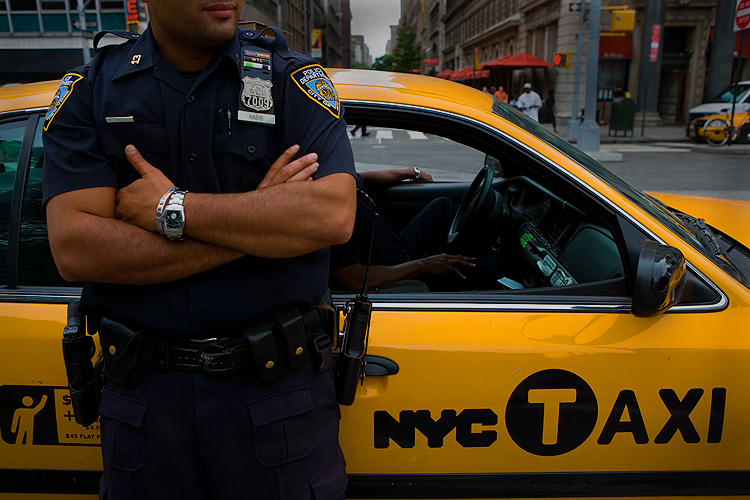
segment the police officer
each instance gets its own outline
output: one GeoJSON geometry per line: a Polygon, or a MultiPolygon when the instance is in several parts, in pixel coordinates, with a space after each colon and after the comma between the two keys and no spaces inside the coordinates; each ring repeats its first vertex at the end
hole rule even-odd
{"type": "Polygon", "coordinates": [[[327,286],[328,246],[346,241],[351,234],[356,208],[354,165],[338,98],[328,76],[314,61],[288,49],[281,30],[237,31],[241,0],[147,0],[151,25],[141,37],[100,50],[91,63],[66,74],[46,116],[45,131],[44,199],[51,247],[61,275],[68,280],[85,281],[80,305],[94,323],[99,321],[107,381],[100,406],[104,470],[99,496],[111,498],[182,498],[341,499],[347,482],[338,439],[338,421],[330,367],[317,308],[327,286]]]}

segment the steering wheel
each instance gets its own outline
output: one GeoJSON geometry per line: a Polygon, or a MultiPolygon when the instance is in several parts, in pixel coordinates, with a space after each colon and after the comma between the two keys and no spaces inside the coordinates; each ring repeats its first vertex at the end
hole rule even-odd
{"type": "Polygon", "coordinates": [[[501,197],[493,188],[492,182],[494,178],[495,170],[492,165],[485,165],[473,180],[458,209],[451,224],[447,240],[449,244],[459,244],[469,241],[474,237],[481,237],[483,233],[488,236],[492,231],[486,226],[495,216],[498,209],[502,209],[501,197]]]}

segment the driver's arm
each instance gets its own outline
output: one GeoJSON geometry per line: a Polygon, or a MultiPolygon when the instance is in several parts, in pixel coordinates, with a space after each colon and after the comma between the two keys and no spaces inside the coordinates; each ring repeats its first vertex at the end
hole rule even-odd
{"type": "MultiPolygon", "coordinates": [[[[464,275],[460,272],[459,267],[475,267],[470,257],[444,254],[440,254],[407,262],[393,266],[373,265],[370,268],[368,287],[375,287],[392,282],[411,279],[423,274],[439,275],[448,273],[452,273],[462,279],[466,279],[464,275]]],[[[355,264],[333,271],[334,277],[346,290],[357,292],[361,290],[365,277],[367,266],[362,264],[355,264]]]]}
{"type": "Polygon", "coordinates": [[[418,182],[432,182],[433,180],[430,174],[420,170],[419,178],[416,178],[416,170],[412,167],[405,167],[397,169],[384,169],[368,171],[360,173],[363,183],[363,187],[365,191],[375,190],[385,188],[399,183],[406,180],[412,180],[418,182]]]}

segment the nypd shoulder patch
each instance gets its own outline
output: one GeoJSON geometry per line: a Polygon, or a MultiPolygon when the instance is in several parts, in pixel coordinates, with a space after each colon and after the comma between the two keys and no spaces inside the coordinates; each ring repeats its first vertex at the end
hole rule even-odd
{"type": "Polygon", "coordinates": [[[46,114],[44,126],[44,131],[47,131],[51,123],[55,116],[72,92],[75,84],[83,78],[83,76],[75,73],[68,73],[63,78],[58,89],[55,94],[46,114]]]}
{"type": "Polygon", "coordinates": [[[299,88],[311,99],[329,111],[337,120],[340,116],[340,106],[339,99],[333,84],[328,76],[320,65],[315,64],[304,67],[297,70],[290,75],[299,88]]]}

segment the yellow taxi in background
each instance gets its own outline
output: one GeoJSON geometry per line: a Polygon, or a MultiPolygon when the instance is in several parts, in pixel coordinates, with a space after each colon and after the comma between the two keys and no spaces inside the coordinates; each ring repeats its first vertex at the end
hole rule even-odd
{"type": "MultiPolygon", "coordinates": [[[[705,132],[706,124],[712,120],[717,119],[724,120],[726,124],[732,123],[738,133],[732,141],[739,144],[748,144],[750,141],[750,111],[735,113],[733,123],[731,113],[720,113],[696,118],[687,124],[687,136],[692,139],[705,140],[706,130],[705,132]]],[[[715,122],[710,128],[714,136],[724,134],[724,131],[716,131],[719,122],[715,122]]],[[[711,140],[715,142],[721,142],[721,137],[715,137],[711,140]]],[[[711,133],[708,138],[712,138],[711,133]]]]}
{"type": "MultiPolygon", "coordinates": [[[[471,165],[477,176],[472,180],[401,184],[371,194],[388,223],[398,230],[433,199],[444,195],[460,206],[448,237],[461,253],[489,255],[503,269],[492,287],[434,292],[405,283],[370,291],[373,307],[366,376],[353,405],[342,408],[340,437],[349,476],[348,498],[496,498],[749,496],[750,492],[750,245],[750,203],[674,195],[650,196],[635,189],[571,145],[488,94],[433,77],[353,70],[330,70],[349,122],[380,129],[354,149],[358,169],[416,165],[439,179],[452,177],[458,165],[471,165]]],[[[57,273],[49,251],[40,200],[44,154],[40,128],[58,83],[51,82],[0,89],[0,464],[0,498],[40,498],[66,493],[66,498],[94,498],[101,468],[98,426],[78,427],[73,418],[61,352],[61,333],[66,321],[66,304],[80,294],[80,284],[64,282],[57,273]]],[[[334,300],[340,306],[355,294],[334,289],[334,300]]]]}

